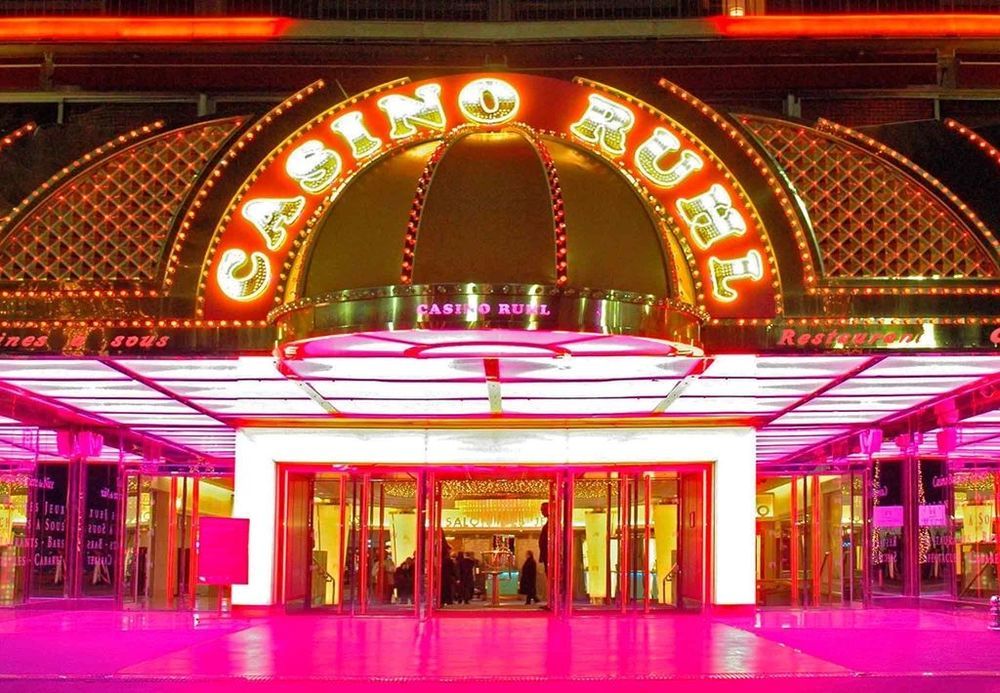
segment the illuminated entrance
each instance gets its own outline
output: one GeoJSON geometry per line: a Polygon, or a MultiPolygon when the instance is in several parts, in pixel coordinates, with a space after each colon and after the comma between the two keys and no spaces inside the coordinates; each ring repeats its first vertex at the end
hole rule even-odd
{"type": "Polygon", "coordinates": [[[0,601],[17,604],[47,594],[158,608],[195,605],[199,517],[229,515],[249,525],[249,578],[232,586],[234,606],[289,605],[365,614],[504,610],[516,606],[527,550],[536,554],[537,596],[554,611],[852,604],[895,595],[985,599],[996,586],[998,418],[1000,242],[971,207],[901,154],[844,127],[718,112],[669,82],[651,104],[585,79],[566,81],[508,73],[399,80],[335,104],[316,83],[255,120],[228,118],[160,132],[143,129],[92,152],[14,209],[6,223],[7,311],[0,329],[0,601]],[[105,210],[151,207],[170,187],[171,211],[107,239],[105,210]],[[445,588],[449,553],[474,562],[470,604],[445,588]],[[117,525],[83,522],[90,511],[117,514],[117,525]],[[110,174],[129,177],[128,185],[103,185],[110,174]],[[548,503],[545,555],[539,543],[548,503]]]}
{"type": "Polygon", "coordinates": [[[325,608],[332,612],[365,615],[406,614],[424,616],[463,613],[504,613],[641,612],[702,608],[707,602],[710,526],[708,509],[710,470],[705,464],[657,468],[601,467],[576,470],[484,467],[434,472],[361,467],[334,473],[305,471],[300,467],[282,469],[280,496],[283,521],[279,529],[281,602],[288,608],[325,608]]]}

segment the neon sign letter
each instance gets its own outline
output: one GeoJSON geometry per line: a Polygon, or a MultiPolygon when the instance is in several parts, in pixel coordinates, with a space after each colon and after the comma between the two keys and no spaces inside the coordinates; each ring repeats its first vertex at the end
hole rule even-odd
{"type": "Polygon", "coordinates": [[[746,279],[760,280],[763,276],[763,264],[761,256],[757,250],[750,250],[745,257],[732,260],[720,260],[714,256],[709,258],[710,271],[713,288],[713,295],[721,301],[730,302],[737,298],[738,293],[730,287],[730,283],[737,280],[746,279]]]}
{"type": "Polygon", "coordinates": [[[662,188],[670,188],[676,186],[692,173],[701,169],[704,165],[702,159],[692,151],[686,149],[680,153],[680,160],[668,169],[662,168],[659,163],[661,158],[680,149],[680,143],[676,136],[664,128],[657,127],[649,139],[639,146],[635,154],[635,163],[639,171],[653,184],[662,188]]]}
{"type": "Polygon", "coordinates": [[[415,92],[417,99],[397,94],[391,94],[378,99],[378,106],[387,116],[391,125],[390,137],[395,140],[415,135],[417,131],[414,123],[433,129],[444,130],[446,123],[446,117],[440,100],[441,88],[439,84],[428,84],[417,88],[415,92]]]}
{"type": "Polygon", "coordinates": [[[321,192],[333,182],[341,171],[341,158],[337,153],[324,147],[322,142],[310,139],[291,152],[286,163],[286,171],[290,177],[297,181],[304,191],[315,194],[321,192]]]}
{"type": "Polygon", "coordinates": [[[249,201],[241,209],[242,216],[248,221],[261,233],[269,250],[278,250],[284,243],[287,236],[287,228],[297,220],[305,205],[305,198],[301,196],[295,198],[283,199],[261,198],[249,201]]]}
{"type": "Polygon", "coordinates": [[[458,96],[459,107],[462,113],[467,119],[480,124],[497,124],[505,122],[513,118],[517,113],[520,104],[519,95],[512,85],[502,80],[491,78],[484,78],[474,80],[463,87],[458,96]]]}
{"type": "Polygon", "coordinates": [[[330,126],[331,130],[344,138],[350,146],[355,159],[364,159],[376,153],[382,147],[382,141],[368,132],[362,120],[363,116],[360,112],[349,112],[333,121],[330,126]]]}
{"type": "Polygon", "coordinates": [[[743,235],[747,229],[746,222],[739,213],[733,208],[730,196],[721,185],[713,184],[707,192],[690,199],[679,198],[675,204],[689,227],[693,242],[703,250],[728,237],[743,235]]]}
{"type": "Polygon", "coordinates": [[[596,94],[588,95],[589,107],[580,120],[570,126],[571,132],[584,141],[599,145],[605,152],[617,156],[624,154],[626,135],[633,126],[635,119],[632,112],[610,100],[596,94]]]}
{"type": "Polygon", "coordinates": [[[240,301],[250,301],[260,296],[269,285],[271,277],[271,270],[266,256],[260,252],[253,252],[248,258],[246,252],[240,249],[229,249],[222,254],[217,271],[217,278],[220,288],[228,297],[240,301]],[[249,263],[250,269],[241,275],[237,274],[241,269],[245,268],[249,263]]]}

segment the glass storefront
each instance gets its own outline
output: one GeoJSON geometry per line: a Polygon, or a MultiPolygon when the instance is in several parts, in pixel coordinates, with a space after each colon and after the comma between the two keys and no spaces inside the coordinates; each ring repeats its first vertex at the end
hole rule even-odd
{"type": "Polygon", "coordinates": [[[757,484],[757,603],[763,606],[812,607],[855,604],[863,602],[865,535],[864,473],[855,471],[842,474],[760,477],[757,484]]]}
{"type": "Polygon", "coordinates": [[[997,472],[991,469],[950,469],[945,458],[876,458],[868,474],[860,469],[837,475],[810,475],[758,478],[757,571],[758,605],[804,607],[869,604],[873,600],[909,597],[933,600],[983,602],[999,590],[997,570],[997,472]]]}
{"type": "Polygon", "coordinates": [[[216,608],[217,588],[196,585],[198,518],[206,516],[230,517],[232,508],[232,478],[218,478],[140,474],[113,464],[70,461],[38,463],[33,470],[0,474],[0,605],[15,605],[51,599],[98,599],[115,606],[163,609],[182,608],[216,608]]]}
{"type": "Polygon", "coordinates": [[[924,475],[931,502],[922,510],[920,518],[921,558],[921,594],[932,591],[962,601],[984,601],[999,592],[997,539],[998,535],[998,472],[988,469],[964,469],[948,471],[947,466],[940,463],[935,466],[937,475],[924,475]],[[936,510],[937,500],[947,509],[943,516],[936,510]]]}
{"type": "MultiPolygon", "coordinates": [[[[698,608],[707,601],[709,533],[708,471],[692,469],[502,470],[450,473],[416,470],[355,469],[336,472],[282,471],[279,595],[283,604],[358,614],[520,610],[535,599],[557,610],[622,612],[698,608]],[[533,593],[522,578],[525,572],[536,574],[533,593]],[[535,567],[525,567],[529,551],[535,567]]],[[[759,477],[757,483],[757,602],[759,606],[800,607],[856,606],[895,597],[983,602],[998,591],[998,483],[993,468],[955,468],[944,458],[885,457],[870,466],[831,473],[759,477]]],[[[197,584],[198,528],[202,516],[229,517],[232,511],[232,478],[141,473],[111,464],[87,464],[74,460],[39,462],[33,470],[0,474],[0,606],[63,598],[98,599],[132,608],[212,609],[222,597],[219,588],[197,584]]]]}
{"type": "Polygon", "coordinates": [[[114,604],[119,582],[120,556],[120,478],[118,465],[109,464],[89,464],[78,460],[39,462],[32,471],[0,475],[0,604],[17,604],[32,600],[63,598],[88,598],[105,599],[114,604]]]}
{"type": "Polygon", "coordinates": [[[199,519],[206,516],[230,517],[232,509],[232,479],[227,477],[212,477],[146,474],[131,471],[127,476],[125,504],[123,599],[126,606],[159,609],[216,608],[219,596],[218,587],[199,585],[197,579],[197,547],[199,519]]]}
{"type": "Polygon", "coordinates": [[[23,602],[29,573],[28,569],[31,553],[28,538],[28,523],[29,491],[35,481],[34,477],[27,474],[10,472],[0,474],[0,606],[17,604],[23,602]]]}

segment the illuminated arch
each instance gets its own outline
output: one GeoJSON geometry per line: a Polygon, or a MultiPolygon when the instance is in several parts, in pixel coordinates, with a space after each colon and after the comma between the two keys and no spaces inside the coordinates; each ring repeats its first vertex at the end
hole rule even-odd
{"type": "MultiPolygon", "coordinates": [[[[810,218],[811,233],[821,264],[821,285],[815,289],[822,293],[836,286],[857,285],[875,280],[942,279],[988,279],[1000,276],[997,260],[1000,247],[995,237],[960,199],[928,173],[886,145],[851,129],[821,119],[815,127],[766,117],[744,115],[739,119],[781,168],[802,201],[810,218]]],[[[910,288],[908,293],[940,290],[923,282],[910,288]]]]}
{"type": "Polygon", "coordinates": [[[680,92],[665,92],[665,110],[660,110],[604,85],[580,79],[571,82],[529,75],[453,75],[414,83],[404,80],[389,83],[286,124],[285,136],[264,155],[224,205],[204,258],[198,283],[197,304],[198,316],[259,319],[284,299],[291,268],[310,229],[358,172],[405,146],[439,137],[455,126],[471,122],[485,127],[506,122],[512,117],[547,136],[562,137],[606,160],[635,185],[655,213],[681,230],[700,303],[714,317],[769,317],[782,313],[782,285],[787,275],[793,287],[802,283],[802,262],[796,255],[782,271],[768,235],[768,225],[789,223],[771,209],[766,223],[744,181],[749,175],[753,189],[767,184],[764,170],[734,144],[738,134],[714,112],[680,92]],[[265,254],[273,281],[252,300],[227,296],[216,281],[221,254],[234,249],[265,254]],[[479,99],[492,110],[477,111],[468,85],[494,89],[501,99],[479,99]],[[295,209],[296,215],[267,216],[262,199],[275,209],[295,209]],[[604,114],[593,109],[605,109],[620,126],[599,125],[604,114]],[[253,213],[248,215],[243,208],[253,202],[253,213]]]}
{"type": "Polygon", "coordinates": [[[206,166],[244,119],[232,116],[161,132],[162,121],[141,127],[104,143],[55,175],[10,212],[0,227],[0,280],[22,282],[69,282],[100,286],[119,281],[146,287],[155,286],[169,232],[186,198],[206,166]]]}

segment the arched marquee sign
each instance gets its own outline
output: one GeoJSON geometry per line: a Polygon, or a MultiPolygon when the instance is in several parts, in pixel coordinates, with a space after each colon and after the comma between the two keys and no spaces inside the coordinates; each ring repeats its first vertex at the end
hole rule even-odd
{"type": "Polygon", "coordinates": [[[440,138],[457,126],[499,127],[518,123],[589,149],[618,168],[681,236],[701,306],[713,317],[770,317],[776,315],[777,272],[762,224],[750,198],[721,160],[683,125],[640,101],[604,86],[578,79],[571,82],[514,74],[451,75],[421,82],[397,81],[372,90],[334,106],[293,132],[260,163],[233,200],[218,227],[201,273],[198,314],[206,318],[260,319],[285,299],[285,283],[304,238],[354,176],[379,159],[408,146],[440,138]]]}

